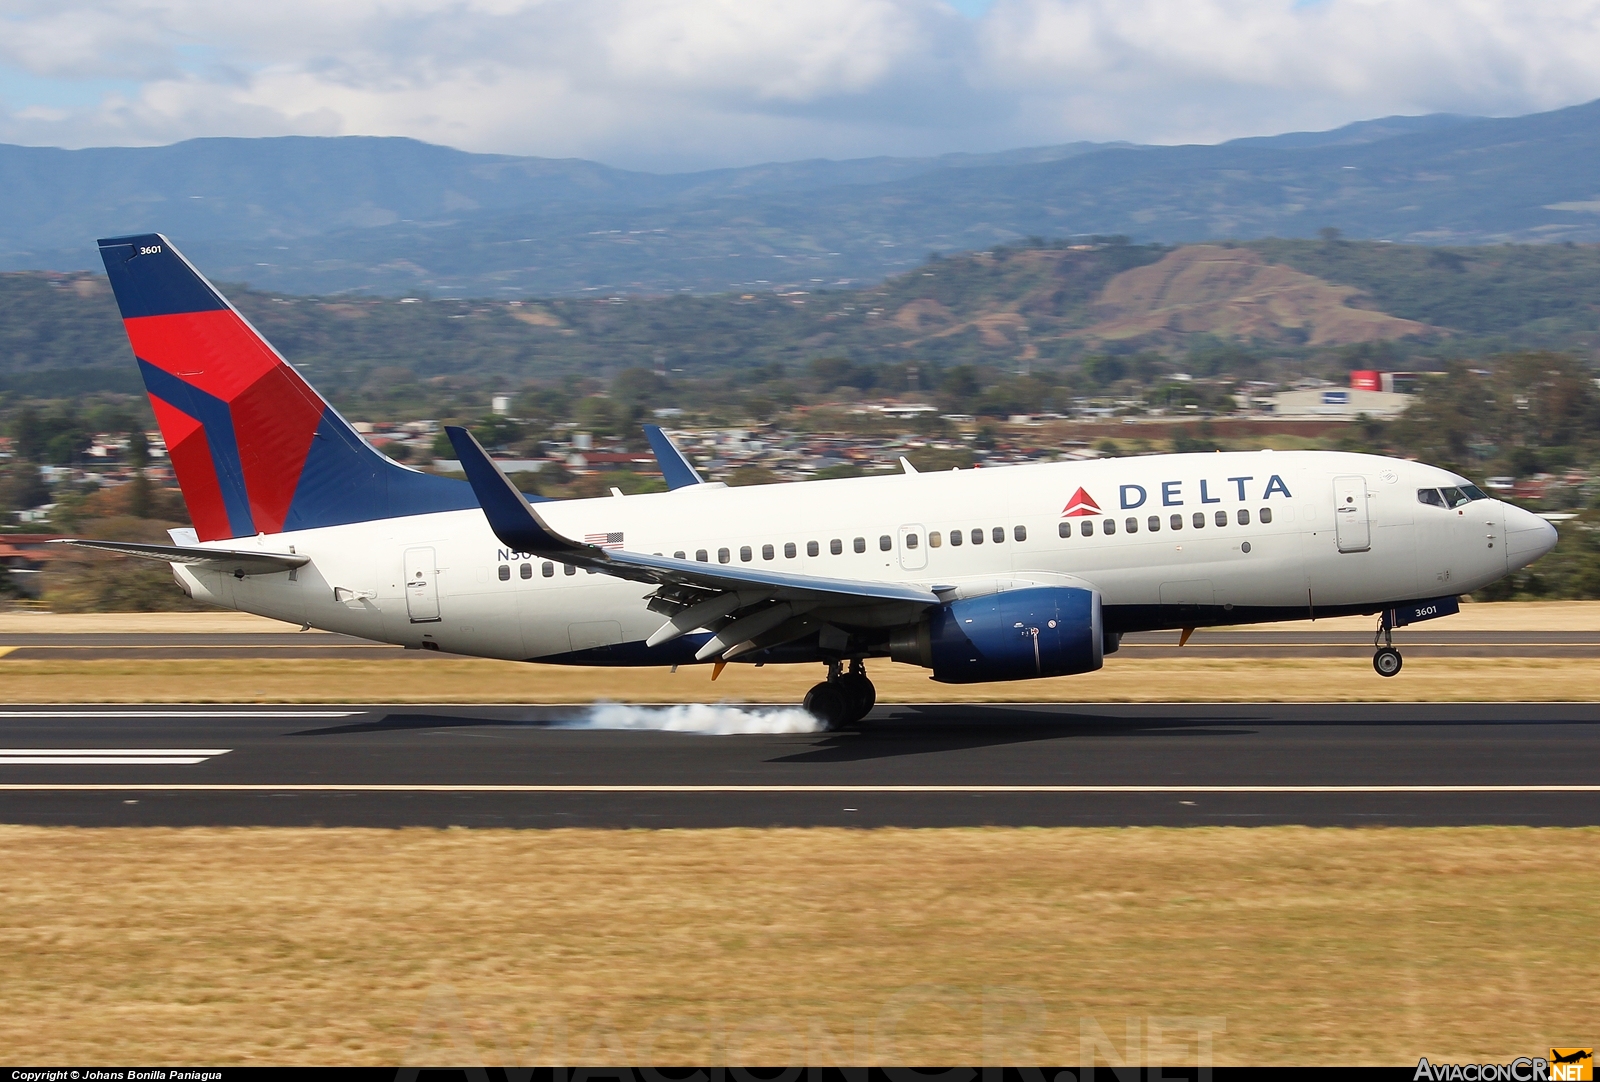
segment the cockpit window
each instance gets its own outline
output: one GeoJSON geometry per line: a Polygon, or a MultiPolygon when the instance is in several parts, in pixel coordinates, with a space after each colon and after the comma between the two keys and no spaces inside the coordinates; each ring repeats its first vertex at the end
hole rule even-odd
{"type": "Polygon", "coordinates": [[[1462,506],[1471,501],[1472,497],[1469,496],[1458,487],[1444,487],[1440,491],[1447,507],[1454,508],[1462,506]]]}
{"type": "Polygon", "coordinates": [[[1444,500],[1437,489],[1427,488],[1417,490],[1417,497],[1420,503],[1443,508],[1446,506],[1444,500]]]}
{"type": "Polygon", "coordinates": [[[1478,500],[1489,499],[1488,495],[1476,486],[1468,484],[1461,486],[1461,490],[1467,495],[1469,499],[1474,501],[1478,500]]]}

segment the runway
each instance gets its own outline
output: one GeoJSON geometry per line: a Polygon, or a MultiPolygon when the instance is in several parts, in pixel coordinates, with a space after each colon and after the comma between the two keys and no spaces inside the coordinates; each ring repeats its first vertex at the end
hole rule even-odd
{"type": "Polygon", "coordinates": [[[589,707],[132,707],[11,706],[0,710],[0,822],[83,825],[249,825],[557,827],[1124,825],[1598,825],[1600,816],[1600,704],[1064,705],[896,705],[877,708],[858,731],[717,736],[683,732],[588,728],[589,707]]]}
{"type": "MultiPolygon", "coordinates": [[[[371,660],[425,657],[422,652],[344,635],[315,631],[217,634],[164,633],[0,633],[0,658],[19,660],[196,659],[247,658],[306,659],[341,658],[371,660]]],[[[1178,647],[1178,632],[1131,633],[1122,640],[1121,656],[1142,658],[1335,657],[1370,658],[1373,651],[1373,633],[1343,630],[1291,631],[1264,628],[1257,630],[1200,630],[1185,647],[1178,647]]],[[[1397,630],[1394,642],[1410,657],[1543,657],[1600,658],[1600,631],[1457,631],[1417,628],[1397,630]]]]}

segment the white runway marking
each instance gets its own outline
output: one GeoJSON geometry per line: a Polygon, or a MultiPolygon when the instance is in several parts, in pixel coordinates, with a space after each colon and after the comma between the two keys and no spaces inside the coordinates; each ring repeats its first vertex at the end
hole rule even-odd
{"type": "Polygon", "coordinates": [[[0,749],[0,765],[192,765],[204,762],[213,757],[227,754],[231,749],[21,749],[0,749]]]}
{"type": "Polygon", "coordinates": [[[0,791],[316,792],[562,793],[608,795],[637,794],[848,793],[855,794],[1018,794],[1059,795],[1082,794],[1389,794],[1600,793],[1600,785],[1190,785],[648,785],[553,785],[347,784],[312,783],[270,784],[166,784],[152,783],[104,784],[0,783],[0,791]]]}

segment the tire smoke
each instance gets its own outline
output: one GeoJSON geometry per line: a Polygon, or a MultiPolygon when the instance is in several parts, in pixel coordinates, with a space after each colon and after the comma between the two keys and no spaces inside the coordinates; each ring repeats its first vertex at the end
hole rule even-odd
{"type": "Polygon", "coordinates": [[[774,734],[795,734],[824,731],[824,725],[810,713],[795,707],[748,707],[729,704],[687,704],[671,706],[638,706],[609,702],[597,702],[585,717],[566,725],[575,728],[667,731],[711,735],[774,734]]]}

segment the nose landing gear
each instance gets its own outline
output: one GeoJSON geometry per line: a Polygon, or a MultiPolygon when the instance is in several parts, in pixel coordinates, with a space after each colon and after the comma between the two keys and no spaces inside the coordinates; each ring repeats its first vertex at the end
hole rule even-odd
{"type": "Polygon", "coordinates": [[[829,662],[827,680],[812,687],[803,700],[803,708],[821,721],[829,728],[837,728],[861,720],[873,707],[876,701],[875,688],[868,678],[862,659],[853,659],[847,672],[839,661],[829,662]]]}
{"type": "Polygon", "coordinates": [[[1389,613],[1386,609],[1379,619],[1379,626],[1374,639],[1375,652],[1373,660],[1373,668],[1382,677],[1393,677],[1401,671],[1403,660],[1399,650],[1392,646],[1392,626],[1389,621],[1389,613]],[[1381,637],[1383,646],[1378,645],[1381,637]]]}

